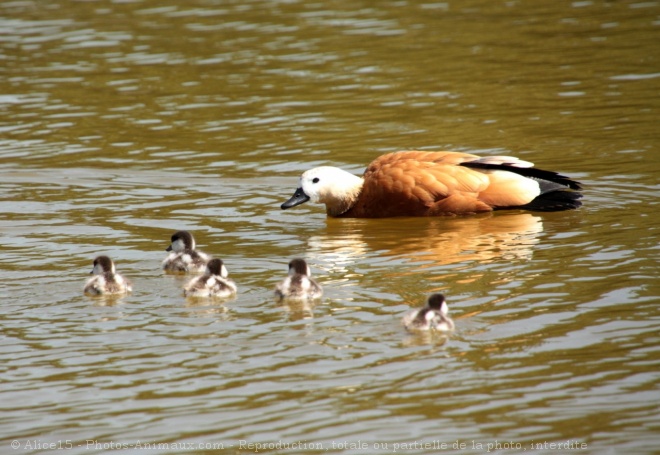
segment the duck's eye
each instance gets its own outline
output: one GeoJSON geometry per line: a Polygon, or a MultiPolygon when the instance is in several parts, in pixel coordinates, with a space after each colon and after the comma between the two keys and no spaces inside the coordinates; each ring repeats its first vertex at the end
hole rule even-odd
{"type": "Polygon", "coordinates": [[[312,182],[314,183],[318,183],[320,179],[318,177],[314,177],[316,178],[313,178],[312,182]]]}

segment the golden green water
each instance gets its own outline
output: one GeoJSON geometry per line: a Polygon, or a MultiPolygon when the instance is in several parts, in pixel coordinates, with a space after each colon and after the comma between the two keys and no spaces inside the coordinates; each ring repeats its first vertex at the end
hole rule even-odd
{"type": "Polygon", "coordinates": [[[57,448],[76,453],[140,452],[159,453],[301,453],[573,453],[657,453],[660,442],[659,178],[660,4],[656,2],[434,2],[162,1],[81,1],[26,0],[0,3],[0,328],[0,453],[45,453],[57,448]],[[570,212],[541,214],[514,212],[463,218],[366,220],[327,220],[321,207],[308,204],[283,212],[278,206],[293,193],[300,171],[326,163],[358,173],[379,154],[404,149],[452,149],[481,154],[510,154],[579,179],[585,186],[584,208],[570,212]],[[163,274],[160,268],[171,233],[182,228],[194,232],[200,249],[223,259],[240,290],[236,299],[223,303],[185,300],[180,289],[187,278],[163,274]],[[436,290],[446,293],[457,330],[446,337],[409,336],[399,323],[402,316],[436,290]],[[324,300],[309,306],[283,306],[271,293],[295,255],[306,258],[325,291],[324,300]],[[81,294],[95,255],[108,254],[134,283],[134,293],[123,299],[92,299],[81,294]]]}

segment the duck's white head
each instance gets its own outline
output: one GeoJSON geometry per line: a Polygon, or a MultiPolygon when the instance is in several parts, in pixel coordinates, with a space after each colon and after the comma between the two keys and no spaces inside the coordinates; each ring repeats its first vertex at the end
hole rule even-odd
{"type": "Polygon", "coordinates": [[[321,166],[306,171],[301,175],[299,186],[292,197],[280,206],[283,210],[310,201],[316,203],[324,203],[328,214],[332,216],[338,216],[350,209],[359,196],[363,183],[363,179],[339,168],[328,166],[321,166]]]}

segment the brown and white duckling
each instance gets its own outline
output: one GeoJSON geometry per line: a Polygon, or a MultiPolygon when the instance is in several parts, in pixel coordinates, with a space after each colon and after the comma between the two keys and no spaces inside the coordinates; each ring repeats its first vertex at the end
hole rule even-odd
{"type": "Polygon", "coordinates": [[[173,234],[171,238],[171,245],[165,250],[171,252],[161,265],[165,271],[178,272],[202,272],[206,269],[206,265],[210,259],[210,256],[200,251],[195,250],[196,243],[193,236],[189,231],[182,230],[173,234]]]}
{"type": "Polygon", "coordinates": [[[205,273],[201,276],[193,278],[184,286],[184,295],[190,297],[212,297],[227,298],[235,295],[237,291],[237,287],[234,281],[228,278],[228,272],[222,260],[216,258],[211,260],[207,263],[205,273]]]}
{"type": "Polygon", "coordinates": [[[102,255],[95,258],[92,270],[90,274],[96,275],[88,280],[84,287],[84,293],[92,295],[124,294],[132,291],[132,282],[116,272],[114,263],[108,256],[102,255]]]}
{"type": "Polygon", "coordinates": [[[311,271],[305,260],[300,258],[295,258],[289,262],[288,276],[280,283],[276,286],[275,295],[280,299],[312,300],[322,297],[322,288],[311,276],[311,271]]]}
{"type": "Polygon", "coordinates": [[[532,163],[508,156],[480,156],[458,152],[401,151],[380,156],[370,163],[362,177],[357,176],[336,167],[324,166],[311,169],[301,175],[298,189],[290,199],[281,205],[281,209],[287,209],[309,201],[325,204],[328,217],[371,218],[407,216],[435,216],[457,214],[466,214],[506,209],[522,209],[534,211],[558,211],[578,208],[581,204],[580,183],[558,173],[534,168],[532,163]]]}
{"type": "Polygon", "coordinates": [[[406,329],[413,331],[427,331],[431,330],[444,331],[450,331],[454,329],[454,322],[448,315],[448,307],[445,298],[442,294],[435,293],[428,298],[426,306],[418,310],[414,310],[405,315],[402,322],[406,329]]]}

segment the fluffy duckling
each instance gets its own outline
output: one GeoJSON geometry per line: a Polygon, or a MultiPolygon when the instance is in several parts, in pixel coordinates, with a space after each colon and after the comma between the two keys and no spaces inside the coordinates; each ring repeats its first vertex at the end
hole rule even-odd
{"type": "Polygon", "coordinates": [[[405,315],[402,322],[406,329],[413,331],[427,331],[431,330],[444,331],[450,331],[454,329],[454,322],[448,315],[448,308],[444,295],[436,293],[430,296],[425,307],[418,310],[414,310],[405,315]]]}
{"type": "Polygon", "coordinates": [[[89,279],[84,287],[84,293],[92,295],[124,294],[132,291],[132,283],[121,275],[116,272],[114,262],[107,256],[103,255],[95,258],[92,271],[89,273],[96,276],[89,279]]]}
{"type": "Polygon", "coordinates": [[[279,299],[312,300],[322,297],[322,288],[311,276],[311,271],[308,265],[304,259],[297,258],[290,261],[289,265],[288,276],[280,283],[276,286],[275,293],[279,299]]]}
{"type": "Polygon", "coordinates": [[[331,217],[368,218],[407,216],[435,216],[457,214],[467,214],[505,209],[523,209],[535,211],[558,211],[578,208],[581,204],[580,183],[557,173],[534,168],[532,163],[508,156],[493,156],[485,157],[459,152],[402,151],[379,156],[368,166],[362,178],[335,167],[325,166],[310,169],[302,174],[298,188],[290,199],[281,205],[281,209],[287,209],[309,201],[326,204],[326,213],[331,217]]]}
{"type": "Polygon", "coordinates": [[[216,258],[211,260],[207,263],[205,273],[201,276],[192,279],[184,286],[184,295],[190,297],[214,297],[227,298],[233,296],[237,291],[237,287],[233,280],[228,278],[228,272],[222,260],[216,258]]]}
{"type": "Polygon", "coordinates": [[[161,265],[165,271],[176,272],[203,272],[206,268],[207,263],[210,259],[210,256],[200,251],[195,250],[196,245],[194,238],[190,232],[183,230],[173,234],[171,238],[171,245],[165,250],[171,252],[161,265]]]}

